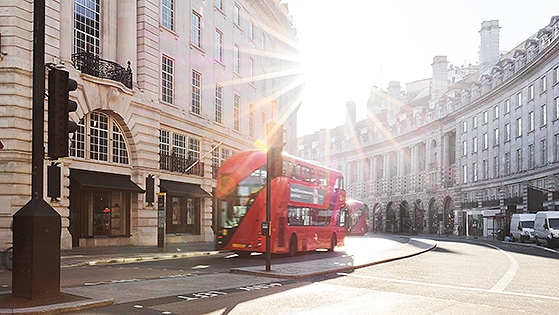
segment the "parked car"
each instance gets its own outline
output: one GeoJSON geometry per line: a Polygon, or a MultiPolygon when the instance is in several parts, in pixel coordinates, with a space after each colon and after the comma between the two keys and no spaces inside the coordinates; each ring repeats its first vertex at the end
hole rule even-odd
{"type": "Polygon", "coordinates": [[[537,245],[543,244],[549,247],[559,247],[559,211],[540,211],[536,213],[534,228],[535,234],[535,241],[537,245]]]}
{"type": "Polygon", "coordinates": [[[510,228],[510,232],[512,241],[520,241],[522,244],[526,241],[534,241],[534,225],[536,214],[532,213],[519,213],[517,214],[513,214],[511,218],[510,228]]]}

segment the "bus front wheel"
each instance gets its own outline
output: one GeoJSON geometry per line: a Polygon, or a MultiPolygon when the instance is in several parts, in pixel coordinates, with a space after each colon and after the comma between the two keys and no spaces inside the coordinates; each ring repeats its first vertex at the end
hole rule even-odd
{"type": "Polygon", "coordinates": [[[297,247],[297,237],[294,235],[292,235],[290,239],[289,246],[289,256],[294,256],[296,255],[298,250],[297,247]]]}
{"type": "Polygon", "coordinates": [[[330,248],[328,250],[333,252],[337,244],[337,238],[336,234],[332,234],[331,243],[330,248]]]}

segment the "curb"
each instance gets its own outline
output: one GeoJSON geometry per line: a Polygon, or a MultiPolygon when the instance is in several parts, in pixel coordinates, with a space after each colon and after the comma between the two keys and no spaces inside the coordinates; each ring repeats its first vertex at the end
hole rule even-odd
{"type": "Polygon", "coordinates": [[[78,311],[88,309],[102,307],[111,305],[115,304],[114,299],[110,298],[109,299],[97,300],[90,300],[78,301],[56,304],[49,305],[45,305],[33,307],[9,309],[0,309],[0,314],[26,314],[32,315],[39,314],[43,315],[50,314],[56,314],[64,312],[78,311]]]}
{"type": "MultiPolygon", "coordinates": [[[[437,247],[437,242],[433,240],[433,244],[423,249],[411,253],[378,260],[367,263],[362,263],[355,265],[351,265],[312,272],[302,273],[290,275],[284,273],[271,271],[264,271],[254,270],[255,267],[249,268],[234,268],[230,269],[230,273],[274,278],[287,279],[299,279],[322,275],[333,273],[345,272],[365,267],[408,258],[422,254],[437,247]]],[[[410,238],[408,243],[415,240],[410,238]]]]}

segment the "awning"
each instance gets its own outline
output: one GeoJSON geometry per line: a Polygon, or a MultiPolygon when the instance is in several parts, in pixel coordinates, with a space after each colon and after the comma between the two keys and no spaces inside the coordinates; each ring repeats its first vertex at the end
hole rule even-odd
{"type": "Polygon", "coordinates": [[[74,169],[70,169],[70,179],[75,181],[82,187],[119,190],[144,193],[145,191],[133,182],[128,175],[124,175],[89,171],[74,169]]]}
{"type": "Polygon", "coordinates": [[[211,197],[211,194],[210,194],[200,187],[200,185],[189,183],[185,183],[165,180],[161,179],[159,187],[160,191],[170,193],[184,195],[190,195],[200,197],[211,197]]]}

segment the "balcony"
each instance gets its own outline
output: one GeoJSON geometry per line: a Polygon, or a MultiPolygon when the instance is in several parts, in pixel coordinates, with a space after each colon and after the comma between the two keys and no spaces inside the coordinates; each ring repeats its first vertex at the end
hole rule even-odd
{"type": "Polygon", "coordinates": [[[119,82],[123,84],[130,89],[132,88],[132,71],[130,65],[130,60],[128,63],[128,67],[125,68],[115,62],[102,59],[99,56],[89,52],[80,52],[72,55],[72,61],[75,68],[83,73],[100,78],[108,79],[119,82]]]}
{"type": "Polygon", "coordinates": [[[204,176],[204,163],[200,162],[197,160],[183,158],[171,155],[160,154],[160,169],[165,170],[182,173],[190,175],[196,175],[202,177],[204,176]]]}

